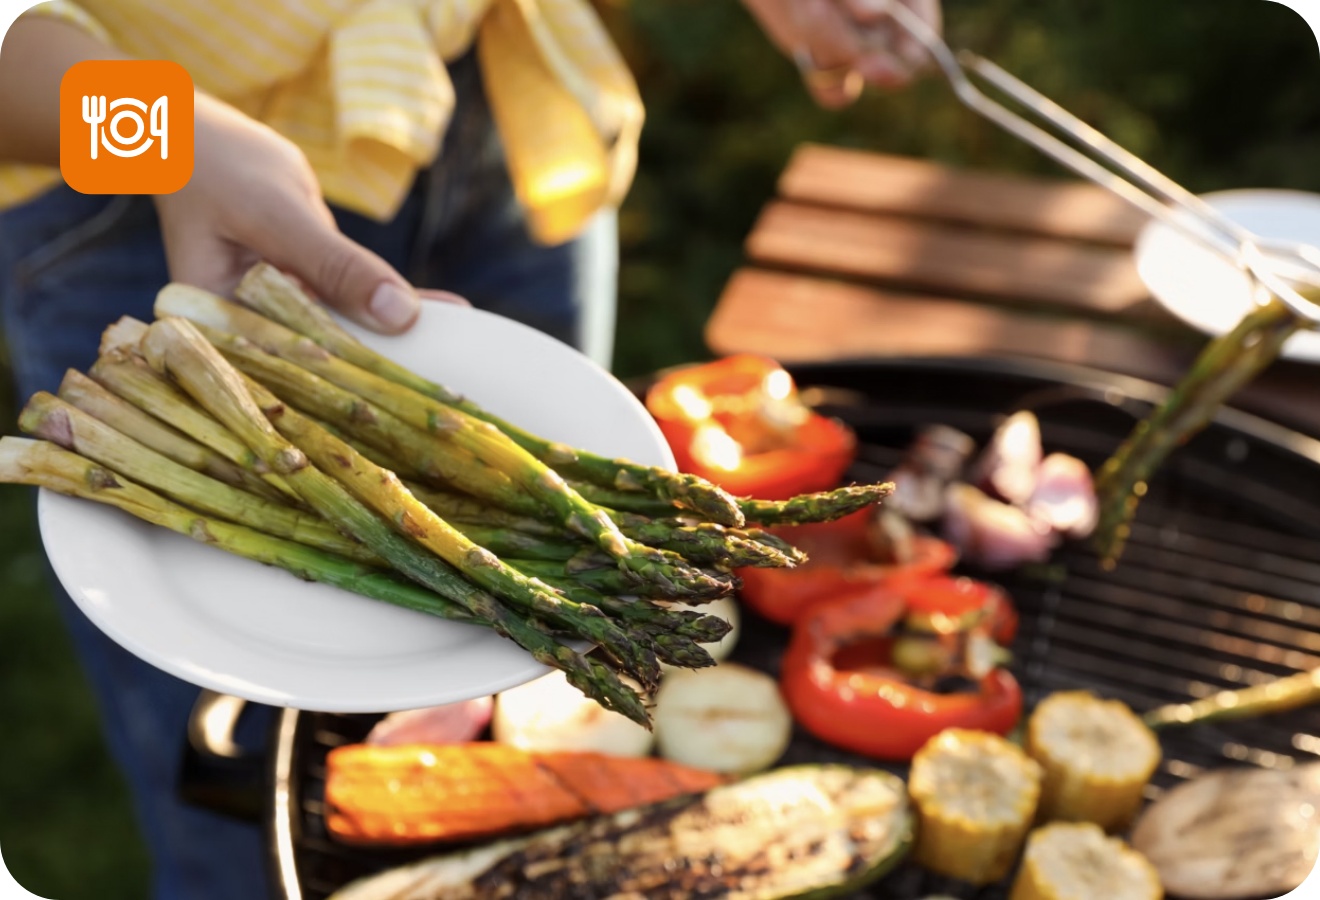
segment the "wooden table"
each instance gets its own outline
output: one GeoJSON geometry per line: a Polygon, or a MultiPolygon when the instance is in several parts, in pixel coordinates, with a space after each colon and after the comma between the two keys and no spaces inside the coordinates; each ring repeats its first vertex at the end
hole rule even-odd
{"type": "MultiPolygon", "coordinates": [[[[1150,298],[1135,269],[1131,249],[1146,216],[1091,184],[961,171],[926,161],[806,144],[797,151],[779,181],[779,196],[765,207],[746,242],[749,264],[731,278],[706,329],[706,342],[715,353],[756,352],[788,362],[911,356],[1022,356],[1085,365],[1170,385],[1178,380],[1206,338],[1177,321],[1150,298]]],[[[1234,406],[1320,436],[1320,367],[1281,361],[1235,399],[1234,406]]]]}

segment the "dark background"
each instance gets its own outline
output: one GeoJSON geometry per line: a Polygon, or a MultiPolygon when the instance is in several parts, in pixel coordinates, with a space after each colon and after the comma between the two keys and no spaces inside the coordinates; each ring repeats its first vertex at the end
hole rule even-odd
{"type": "MultiPolygon", "coordinates": [[[[722,286],[741,258],[741,243],[794,146],[808,140],[926,157],[968,167],[1057,175],[1055,166],[964,111],[935,79],[896,95],[870,95],[845,113],[821,111],[806,96],[792,67],[771,48],[736,0],[631,0],[604,4],[604,13],[637,74],[648,109],[638,178],[621,215],[622,258],[617,373],[627,377],[707,355],[700,332],[722,286]]],[[[1320,191],[1320,56],[1310,29],[1288,8],[1260,0],[945,0],[951,42],[986,55],[1197,192],[1237,187],[1284,187],[1320,191]]],[[[126,796],[101,742],[91,701],[42,580],[41,556],[28,493],[0,489],[0,784],[0,841],[6,865],[25,886],[43,897],[139,900],[147,895],[147,862],[134,830],[126,796]]],[[[0,357],[0,430],[12,430],[14,415],[8,369],[0,357]]]]}

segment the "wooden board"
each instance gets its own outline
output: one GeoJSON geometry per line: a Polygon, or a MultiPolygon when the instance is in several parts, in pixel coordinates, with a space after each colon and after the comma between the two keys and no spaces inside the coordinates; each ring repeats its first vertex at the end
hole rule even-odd
{"type": "Polygon", "coordinates": [[[956,225],[808,206],[776,200],[765,208],[746,244],[750,259],[771,266],[829,273],[869,281],[884,281],[956,295],[973,294],[1008,302],[1071,307],[1079,312],[1111,316],[1130,315],[1143,306],[1149,294],[1137,273],[1129,250],[1082,244],[1055,238],[1005,234],[956,225]]]}
{"type": "Polygon", "coordinates": [[[790,362],[853,358],[913,356],[1027,356],[1104,368],[1158,381],[1174,379],[1196,350],[1196,340],[1174,349],[1167,343],[1136,337],[1127,328],[1078,320],[1043,317],[957,299],[907,294],[819,278],[745,268],[734,275],[706,329],[706,342],[715,353],[759,352],[790,362]]]}
{"type": "Polygon", "coordinates": [[[806,143],[795,152],[779,183],[779,193],[785,199],[870,213],[911,216],[1056,237],[1130,247],[1147,218],[1145,214],[1101,188],[1087,183],[958,170],[929,161],[806,143]]]}
{"type": "MultiPolygon", "coordinates": [[[[735,273],[705,331],[708,346],[718,355],[746,352],[768,355],[789,363],[851,359],[917,357],[1026,357],[1098,368],[1171,386],[1184,374],[1204,339],[1187,331],[1180,342],[1148,338],[1120,325],[1041,316],[955,299],[906,294],[806,276],[744,269],[735,273]]],[[[1234,406],[1320,436],[1320,406],[1313,401],[1320,377],[1314,367],[1279,362],[1235,399],[1234,406]]]]}

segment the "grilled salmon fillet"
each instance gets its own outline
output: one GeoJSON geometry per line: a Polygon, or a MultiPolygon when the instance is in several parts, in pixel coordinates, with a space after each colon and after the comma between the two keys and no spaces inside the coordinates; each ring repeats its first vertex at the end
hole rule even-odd
{"type": "Polygon", "coordinates": [[[334,837],[348,843],[400,846],[445,841],[460,841],[524,831],[599,814],[612,813],[710,789],[724,781],[719,775],[653,758],[625,758],[581,752],[529,752],[496,743],[475,743],[458,745],[343,746],[328,754],[325,795],[327,828],[334,837]]]}

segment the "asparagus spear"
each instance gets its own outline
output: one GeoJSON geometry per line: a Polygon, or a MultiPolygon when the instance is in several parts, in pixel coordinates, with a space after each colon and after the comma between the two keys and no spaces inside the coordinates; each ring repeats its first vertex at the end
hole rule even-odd
{"type": "Polygon", "coordinates": [[[741,498],[738,503],[748,522],[766,526],[808,524],[835,520],[880,502],[894,491],[893,483],[841,487],[831,491],[800,495],[784,501],[773,501],[741,498]]]}
{"type": "Polygon", "coordinates": [[[514,640],[541,662],[564,670],[569,681],[601,704],[649,727],[649,718],[640,697],[611,671],[591,666],[579,654],[548,639],[544,633],[502,605],[491,595],[468,583],[454,568],[403,538],[347,492],[340,484],[311,465],[305,455],[280,436],[251,399],[241,377],[188,321],[169,317],[153,324],[142,342],[143,354],[154,368],[172,375],[207,411],[235,433],[272,471],[285,477],[292,488],[317,512],[374,551],[400,573],[458,603],[478,617],[489,620],[500,633],[514,640]]]}
{"type": "Polygon", "coordinates": [[[59,398],[174,461],[225,483],[273,500],[280,500],[283,495],[250,472],[235,464],[107,390],[99,384],[76,370],[69,369],[66,373],[59,390],[59,398]]]}
{"type": "Polygon", "coordinates": [[[234,463],[258,476],[285,496],[297,500],[297,495],[277,474],[269,472],[250,450],[229,431],[200,409],[171,383],[154,372],[135,352],[119,347],[101,355],[89,371],[90,377],[113,393],[173,427],[234,463]]]}
{"type": "Polygon", "coordinates": [[[440,490],[412,481],[405,481],[410,491],[429,507],[449,521],[489,526],[549,538],[556,538],[569,536],[562,527],[539,518],[520,515],[488,504],[477,498],[440,490]]]}
{"type": "Polygon", "coordinates": [[[499,557],[511,557],[566,562],[582,551],[583,545],[579,542],[562,537],[546,537],[484,524],[456,521],[442,515],[444,519],[469,540],[499,557]]]}
{"type": "Polygon", "coordinates": [[[570,486],[588,501],[600,507],[657,518],[672,517],[680,517],[687,511],[669,501],[645,494],[635,493],[601,486],[583,480],[573,479],[569,481],[570,486]]]}
{"type": "Polygon", "coordinates": [[[649,690],[659,684],[660,668],[654,656],[596,608],[561,597],[546,586],[505,566],[495,554],[478,545],[412,496],[393,472],[380,468],[305,417],[289,409],[260,385],[248,384],[249,392],[261,412],[291,444],[308,455],[313,464],[345,486],[358,500],[395,524],[399,531],[453,566],[474,583],[521,609],[597,645],[649,690]]]}
{"type": "Polygon", "coordinates": [[[229,521],[243,523],[265,532],[362,562],[379,563],[374,554],[314,516],[274,503],[224,484],[168,459],[48,393],[40,391],[31,398],[19,417],[19,429],[82,455],[126,477],[154,489],[175,500],[229,521]]]}
{"type": "Polygon", "coordinates": [[[1164,706],[1146,713],[1143,717],[1146,724],[1153,728],[1190,725],[1211,721],[1245,718],[1290,710],[1320,701],[1320,668],[1243,689],[1231,691],[1226,690],[1198,700],[1164,706]]]}
{"type": "Polygon", "coordinates": [[[1102,558],[1112,563],[1119,555],[1130,531],[1130,523],[1151,476],[1171,453],[1205,427],[1223,403],[1276,359],[1286,341],[1305,325],[1283,304],[1276,299],[1248,314],[1232,331],[1212,341],[1196,359],[1188,373],[1156,410],[1136,427],[1118,451],[1101,467],[1095,483],[1099,500],[1099,517],[1094,540],[1102,558]]]}
{"type": "Polygon", "coordinates": [[[176,504],[91,461],[49,443],[8,436],[0,439],[0,482],[31,485],[113,506],[145,521],[256,562],[285,569],[301,579],[329,584],[364,596],[455,621],[492,625],[436,594],[367,565],[243,526],[199,514],[176,504]]]}
{"type": "MultiPolygon", "coordinates": [[[[738,498],[737,503],[746,523],[765,526],[807,524],[834,520],[880,502],[892,492],[893,484],[886,484],[848,486],[829,491],[803,495],[786,500],[769,500],[738,498]]],[[[590,502],[609,509],[643,515],[654,518],[682,518],[684,511],[673,504],[653,497],[625,492],[573,480],[570,485],[590,502]]]]}
{"type": "MultiPolygon", "coordinates": [[[[637,586],[626,574],[609,565],[585,566],[575,565],[575,560],[564,562],[537,560],[505,559],[505,562],[517,570],[544,582],[559,587],[566,582],[576,582],[606,594],[627,596],[636,594],[637,586]]],[[[699,603],[727,595],[728,590],[719,590],[706,595],[677,597],[654,595],[657,599],[679,599],[691,603],[699,603]]],[[[736,579],[729,577],[730,590],[739,584],[736,579]]]]}
{"type": "Polygon", "coordinates": [[[712,523],[678,524],[631,514],[607,511],[625,536],[644,544],[659,547],[678,553],[694,563],[703,564],[720,564],[728,567],[791,568],[798,563],[793,557],[766,543],[750,538],[740,529],[734,529],[712,523]]]}
{"type": "Polygon", "coordinates": [[[493,424],[529,452],[568,475],[633,492],[648,493],[693,510],[708,520],[737,527],[743,523],[733,500],[723,490],[695,476],[639,465],[626,460],[613,460],[545,440],[500,419],[469,400],[408,370],[366,347],[341,328],[323,309],[309,299],[294,282],[268,264],[258,264],[245,276],[236,293],[244,301],[276,321],[308,337],[331,352],[357,366],[493,424]]]}
{"type": "MultiPolygon", "coordinates": [[[[424,473],[412,465],[388,454],[354,437],[342,428],[313,415],[307,416],[325,430],[351,446],[359,453],[377,465],[389,469],[405,479],[418,479],[424,477],[424,473]]],[[[242,371],[241,366],[235,366],[242,371]]]]}

